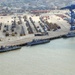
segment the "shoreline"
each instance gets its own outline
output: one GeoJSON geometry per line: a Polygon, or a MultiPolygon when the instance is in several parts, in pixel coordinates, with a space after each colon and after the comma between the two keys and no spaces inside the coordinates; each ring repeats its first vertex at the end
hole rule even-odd
{"type": "MultiPolygon", "coordinates": [[[[8,16],[6,16],[2,18],[1,18],[2,16],[0,16],[0,19],[2,19],[4,21],[1,28],[0,33],[1,36],[4,36],[2,37],[0,37],[1,42],[0,40],[0,46],[9,46],[20,45],[27,44],[25,43],[30,42],[34,39],[48,39],[52,40],[63,36],[63,35],[67,35],[70,31],[71,33],[70,29],[71,25],[65,20],[60,16],[60,11],[58,14],[56,11],[57,15],[54,13],[55,14],[46,13],[39,16],[37,16],[33,14],[25,14],[17,16],[17,14],[15,19],[13,14],[13,17],[10,16],[9,17],[9,19],[7,19],[5,18],[8,17],[8,16]],[[16,34],[15,35],[12,31],[11,33],[11,29],[10,29],[12,25],[11,26],[12,21],[15,22],[16,25],[14,29],[14,32],[18,33],[16,34]],[[4,28],[4,24],[6,24],[8,27],[9,28],[8,31],[4,32],[4,33],[2,32],[4,28]],[[52,28],[48,27],[51,25],[47,25],[46,22],[50,23],[48,24],[53,24],[50,26],[54,25],[54,27],[52,28]],[[5,34],[7,32],[11,35],[6,37],[5,34]],[[35,34],[40,34],[42,35],[43,33],[43,36],[35,36],[35,34]],[[48,35],[44,35],[47,33],[48,33],[48,35]],[[59,27],[60,27],[60,29],[56,28],[59,27]],[[17,24],[19,21],[19,25],[17,24]],[[14,36],[12,35],[14,34],[14,36]]],[[[66,15],[67,18],[68,14],[67,16],[66,14],[61,12],[61,15],[66,15]]]]}

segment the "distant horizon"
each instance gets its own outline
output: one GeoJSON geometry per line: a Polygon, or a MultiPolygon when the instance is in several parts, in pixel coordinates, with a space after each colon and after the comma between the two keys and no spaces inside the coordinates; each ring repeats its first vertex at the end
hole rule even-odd
{"type": "Polygon", "coordinates": [[[38,8],[48,8],[52,7],[53,8],[58,7],[59,8],[73,4],[75,4],[75,0],[70,1],[72,0],[62,0],[64,1],[60,0],[0,0],[0,6],[14,7],[23,7],[27,9],[35,8],[33,9],[38,8]]]}

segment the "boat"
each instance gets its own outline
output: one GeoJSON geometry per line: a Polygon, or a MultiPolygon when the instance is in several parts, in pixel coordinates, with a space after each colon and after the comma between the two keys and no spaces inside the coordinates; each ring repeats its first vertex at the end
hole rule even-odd
{"type": "Polygon", "coordinates": [[[48,39],[33,39],[32,41],[27,43],[27,46],[30,46],[42,44],[50,42],[50,40],[48,39]]]}
{"type": "Polygon", "coordinates": [[[63,36],[65,38],[75,37],[75,32],[71,32],[63,36]]]}
{"type": "Polygon", "coordinates": [[[21,49],[21,46],[9,46],[5,47],[1,46],[0,51],[0,53],[3,52],[11,51],[19,49],[21,49]]]}

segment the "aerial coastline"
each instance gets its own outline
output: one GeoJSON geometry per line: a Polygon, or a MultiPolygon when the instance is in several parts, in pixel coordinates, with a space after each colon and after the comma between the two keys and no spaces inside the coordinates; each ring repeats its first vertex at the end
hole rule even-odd
{"type": "Polygon", "coordinates": [[[63,36],[64,35],[68,34],[69,31],[70,33],[70,23],[68,21],[64,20],[66,18],[67,19],[71,18],[69,16],[65,14],[65,12],[69,12],[67,10],[64,12],[64,9],[63,12],[61,12],[62,10],[51,10],[53,11],[49,11],[45,13],[40,14],[36,14],[41,11],[37,11],[35,15],[34,12],[30,13],[20,13],[22,14],[16,13],[12,15],[0,16],[0,36],[1,34],[0,41],[0,46],[8,46],[19,45],[24,44],[33,40],[34,39],[50,39],[63,36]],[[34,36],[37,34],[41,34],[43,36],[34,36]]]}
{"type": "Polygon", "coordinates": [[[75,34],[75,0],[36,0],[1,0],[0,3],[0,75],[74,75],[75,73],[75,34]]]}

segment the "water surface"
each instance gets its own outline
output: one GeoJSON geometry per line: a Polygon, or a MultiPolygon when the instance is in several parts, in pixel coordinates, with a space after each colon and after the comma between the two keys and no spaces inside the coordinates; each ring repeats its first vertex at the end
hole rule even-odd
{"type": "Polygon", "coordinates": [[[53,40],[49,43],[41,45],[39,45],[31,47],[24,47],[20,50],[12,51],[4,53],[0,53],[0,75],[75,75],[75,38],[63,39],[63,38],[61,39],[53,40]]]}

